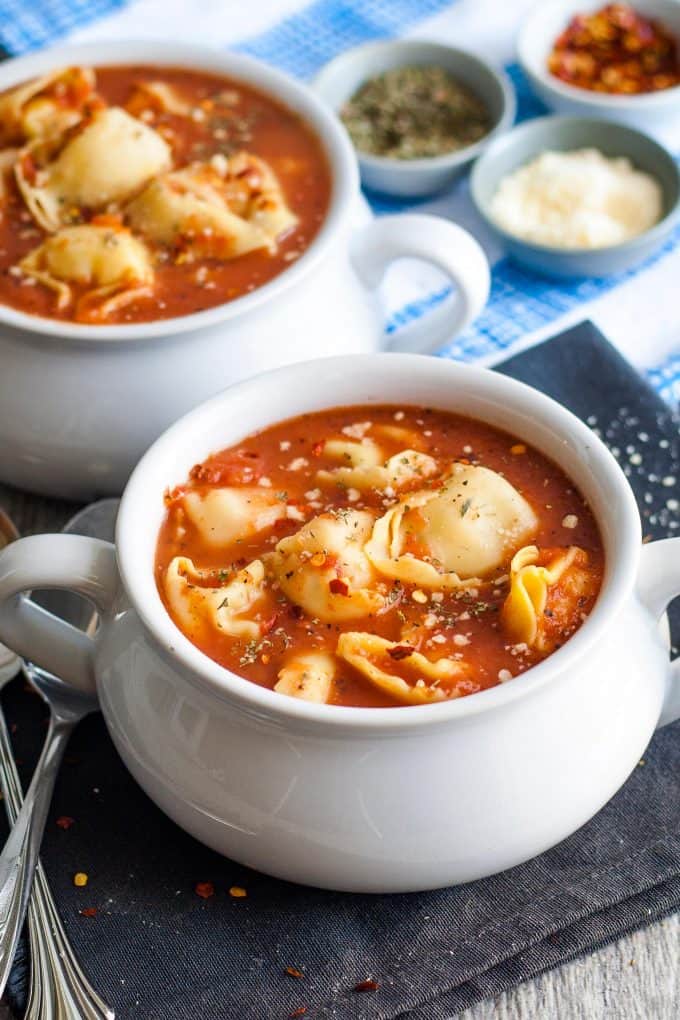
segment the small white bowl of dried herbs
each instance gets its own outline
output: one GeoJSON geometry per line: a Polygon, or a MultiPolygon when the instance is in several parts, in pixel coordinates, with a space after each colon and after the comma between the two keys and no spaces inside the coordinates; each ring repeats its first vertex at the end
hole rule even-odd
{"type": "Polygon", "coordinates": [[[342,54],[323,68],[314,81],[315,91],[335,110],[348,132],[356,151],[364,186],[377,192],[404,197],[417,197],[436,193],[447,187],[490,141],[513,125],[516,107],[514,89],[506,74],[471,52],[432,42],[401,40],[366,44],[342,54]]]}

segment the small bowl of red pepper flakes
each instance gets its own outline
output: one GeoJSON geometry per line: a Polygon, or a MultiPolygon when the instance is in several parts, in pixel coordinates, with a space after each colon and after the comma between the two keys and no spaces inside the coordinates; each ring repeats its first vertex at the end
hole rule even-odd
{"type": "Polygon", "coordinates": [[[675,0],[638,0],[634,3],[578,3],[554,0],[540,4],[529,16],[519,34],[518,47],[520,62],[538,96],[551,108],[560,112],[601,116],[644,128],[655,124],[665,126],[677,118],[680,128],[680,4],[675,0]]]}
{"type": "Polygon", "coordinates": [[[577,87],[615,95],[632,95],[668,89],[680,84],[680,63],[676,41],[669,31],[658,21],[645,17],[626,4],[611,3],[592,13],[581,13],[574,16],[565,30],[557,39],[548,60],[548,70],[559,79],[577,87]]]}

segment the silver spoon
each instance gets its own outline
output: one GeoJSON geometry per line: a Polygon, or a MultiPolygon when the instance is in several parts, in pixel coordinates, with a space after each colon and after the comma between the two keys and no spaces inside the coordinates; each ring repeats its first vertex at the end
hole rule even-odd
{"type": "MultiPolygon", "coordinates": [[[[44,749],[22,808],[22,792],[3,715],[0,707],[0,781],[10,823],[15,823],[0,860],[0,987],[4,988],[14,955],[35,868],[35,883],[28,913],[31,950],[31,980],[26,1017],[30,1020],[112,1020],[114,1012],[93,989],[83,974],[61,923],[43,870],[37,857],[56,775],[66,743],[76,723],[96,707],[91,699],[75,692],[50,675],[29,663],[23,663],[24,673],[50,705],[50,725],[44,749]]],[[[64,527],[66,532],[111,538],[118,504],[117,500],[104,500],[81,511],[64,527]]],[[[88,604],[65,592],[52,592],[36,598],[43,606],[82,629],[91,629],[96,621],[88,604]]]]}

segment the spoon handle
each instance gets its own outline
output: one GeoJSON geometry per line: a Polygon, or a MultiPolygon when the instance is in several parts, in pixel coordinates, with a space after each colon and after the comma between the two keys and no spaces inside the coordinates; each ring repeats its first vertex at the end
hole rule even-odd
{"type": "Polygon", "coordinates": [[[31,995],[24,1020],[114,1020],[114,1010],[106,1004],[88,982],[76,958],[63,927],[50,892],[45,874],[39,864],[36,874],[33,898],[29,907],[29,918],[35,902],[35,914],[42,910],[43,914],[45,953],[35,960],[34,988],[40,993],[31,995]]]}
{"type": "MultiPolygon", "coordinates": [[[[25,1020],[113,1020],[114,1012],[94,990],[83,973],[63,927],[40,860],[36,869],[34,885],[28,908],[28,925],[31,955],[30,988],[25,1020]]],[[[0,782],[9,821],[13,824],[21,808],[23,794],[3,713],[0,705],[0,782]]]]}
{"type": "Polygon", "coordinates": [[[47,737],[30,785],[0,857],[0,997],[4,991],[14,957],[29,898],[46,819],[58,770],[73,724],[51,716],[47,737]]]}

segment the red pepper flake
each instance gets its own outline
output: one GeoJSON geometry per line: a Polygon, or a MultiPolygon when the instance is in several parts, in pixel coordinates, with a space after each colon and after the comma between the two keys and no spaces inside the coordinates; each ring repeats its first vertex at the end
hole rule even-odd
{"type": "Polygon", "coordinates": [[[323,453],[325,446],[325,441],[319,441],[314,443],[311,449],[312,456],[316,457],[320,457],[323,453]]]}
{"type": "Polygon", "coordinates": [[[24,176],[29,184],[34,184],[37,176],[37,167],[30,153],[24,153],[20,161],[22,171],[24,176]]]}
{"type": "Polygon", "coordinates": [[[300,1006],[291,1013],[290,1012],[289,1017],[293,1020],[296,1018],[304,1016],[307,1012],[307,1006],[300,1006]]]}
{"type": "Polygon", "coordinates": [[[413,647],[406,645],[397,645],[387,651],[392,659],[399,661],[411,656],[414,651],[413,647]]]}
{"type": "Polygon", "coordinates": [[[329,589],[331,593],[345,596],[349,596],[349,587],[347,583],[340,578],[332,578],[329,583],[329,589]]]}
{"type": "Polygon", "coordinates": [[[290,976],[297,979],[302,979],[304,976],[303,972],[296,968],[291,966],[287,966],[283,969],[285,973],[290,976]]]}
{"type": "Polygon", "coordinates": [[[354,992],[362,992],[377,991],[380,987],[379,983],[372,979],[367,979],[357,983],[354,987],[354,992]]]}
{"type": "Polygon", "coordinates": [[[67,830],[75,823],[75,819],[69,816],[61,816],[56,819],[56,825],[63,830],[67,830]]]}
{"type": "Polygon", "coordinates": [[[262,472],[260,465],[252,463],[259,456],[249,451],[237,451],[225,460],[219,460],[212,463],[194,465],[189,474],[190,479],[198,484],[217,485],[249,485],[258,479],[262,472]]]}
{"type": "Polygon", "coordinates": [[[124,224],[120,215],[107,213],[99,213],[92,217],[91,224],[96,226],[107,227],[120,230],[124,229],[124,224]]]}
{"type": "Polygon", "coordinates": [[[214,884],[209,881],[204,882],[198,882],[195,886],[195,892],[200,898],[207,899],[213,896],[215,892],[214,884]]]}
{"type": "Polygon", "coordinates": [[[263,634],[267,634],[271,632],[275,625],[278,619],[279,614],[276,611],[272,616],[261,624],[261,630],[263,634]]]}
{"type": "Polygon", "coordinates": [[[80,910],[79,912],[82,916],[90,918],[97,916],[98,910],[94,907],[88,907],[80,910]]]}

